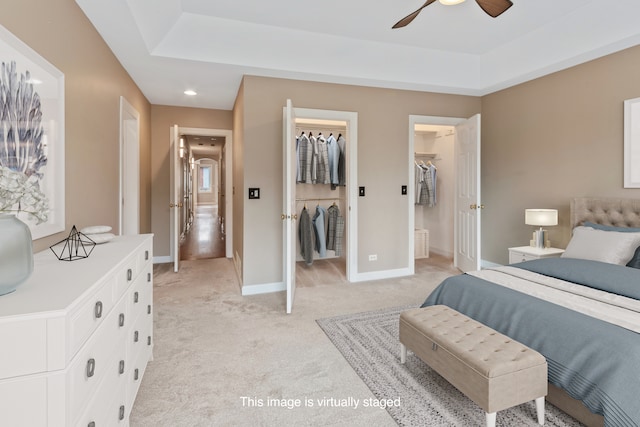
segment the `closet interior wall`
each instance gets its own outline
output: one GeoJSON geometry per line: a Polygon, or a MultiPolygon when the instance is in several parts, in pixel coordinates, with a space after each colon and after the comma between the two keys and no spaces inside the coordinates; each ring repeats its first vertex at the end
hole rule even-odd
{"type": "MultiPolygon", "coordinates": [[[[337,205],[345,222],[344,235],[342,247],[342,253],[339,257],[334,250],[327,250],[326,256],[321,258],[316,250],[314,253],[313,262],[326,259],[331,259],[340,258],[346,261],[347,253],[347,238],[348,232],[347,209],[347,186],[337,186],[333,190],[331,184],[320,184],[296,183],[296,211],[299,217],[306,204],[311,219],[315,214],[317,204],[327,209],[333,204],[337,205]]],[[[331,121],[331,124],[323,123],[317,123],[323,121],[315,120],[311,120],[307,121],[303,118],[296,118],[296,137],[300,137],[303,131],[308,137],[311,133],[315,138],[321,135],[326,139],[332,134],[337,140],[340,133],[345,138],[347,148],[349,144],[347,137],[347,128],[346,123],[338,123],[331,121]]],[[[303,261],[300,249],[300,238],[297,239],[296,258],[297,261],[303,261]]],[[[346,148],[345,155],[348,150],[346,148]]]]}
{"type": "Polygon", "coordinates": [[[416,163],[425,162],[430,162],[437,167],[436,182],[436,205],[432,207],[415,204],[415,229],[428,229],[429,251],[448,257],[453,257],[454,249],[454,222],[455,176],[454,169],[455,127],[449,126],[434,126],[416,125],[414,136],[414,158],[416,163]]]}

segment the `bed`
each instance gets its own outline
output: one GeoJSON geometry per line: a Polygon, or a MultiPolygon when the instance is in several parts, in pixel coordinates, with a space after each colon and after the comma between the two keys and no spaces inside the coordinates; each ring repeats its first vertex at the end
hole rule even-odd
{"type": "Polygon", "coordinates": [[[455,309],[538,351],[546,357],[549,367],[549,401],[588,425],[623,426],[640,426],[640,336],[640,199],[612,199],[578,198],[571,201],[571,219],[572,237],[562,257],[535,260],[453,276],[443,281],[426,299],[423,306],[443,304],[455,309]]]}

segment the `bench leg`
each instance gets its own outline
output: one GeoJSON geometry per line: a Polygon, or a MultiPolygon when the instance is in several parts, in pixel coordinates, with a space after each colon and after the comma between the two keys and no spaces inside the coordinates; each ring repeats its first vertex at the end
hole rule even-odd
{"type": "Polygon", "coordinates": [[[494,413],[486,413],[486,427],[495,427],[496,421],[496,412],[492,412],[494,413]]]}
{"type": "Polygon", "coordinates": [[[406,346],[404,344],[400,343],[400,352],[401,364],[405,364],[406,360],[407,350],[406,346]]]}
{"type": "Polygon", "coordinates": [[[544,425],[545,417],[545,400],[544,396],[535,399],[537,415],[538,422],[540,425],[544,425]]]}

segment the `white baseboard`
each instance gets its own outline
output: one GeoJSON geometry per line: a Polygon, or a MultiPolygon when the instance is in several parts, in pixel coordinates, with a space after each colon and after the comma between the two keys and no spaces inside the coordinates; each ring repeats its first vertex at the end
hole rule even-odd
{"type": "Polygon", "coordinates": [[[281,282],[270,283],[253,285],[248,285],[242,286],[242,296],[262,294],[269,293],[277,292],[286,291],[286,287],[285,283],[281,282]]]}
{"type": "Polygon", "coordinates": [[[154,256],[153,259],[153,264],[157,264],[173,262],[170,256],[154,256]]]}
{"type": "Polygon", "coordinates": [[[363,273],[359,273],[354,276],[352,282],[360,282],[364,281],[385,279],[392,278],[409,276],[412,274],[410,268],[401,268],[403,269],[386,270],[373,272],[363,273]]]}

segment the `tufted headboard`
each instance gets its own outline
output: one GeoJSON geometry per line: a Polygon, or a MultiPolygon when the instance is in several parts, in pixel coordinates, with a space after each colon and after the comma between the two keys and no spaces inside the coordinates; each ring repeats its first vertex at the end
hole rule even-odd
{"type": "Polygon", "coordinates": [[[621,227],[640,227],[640,199],[604,198],[574,198],[571,203],[571,229],[582,224],[587,221],[599,224],[616,226],[621,227]]]}

